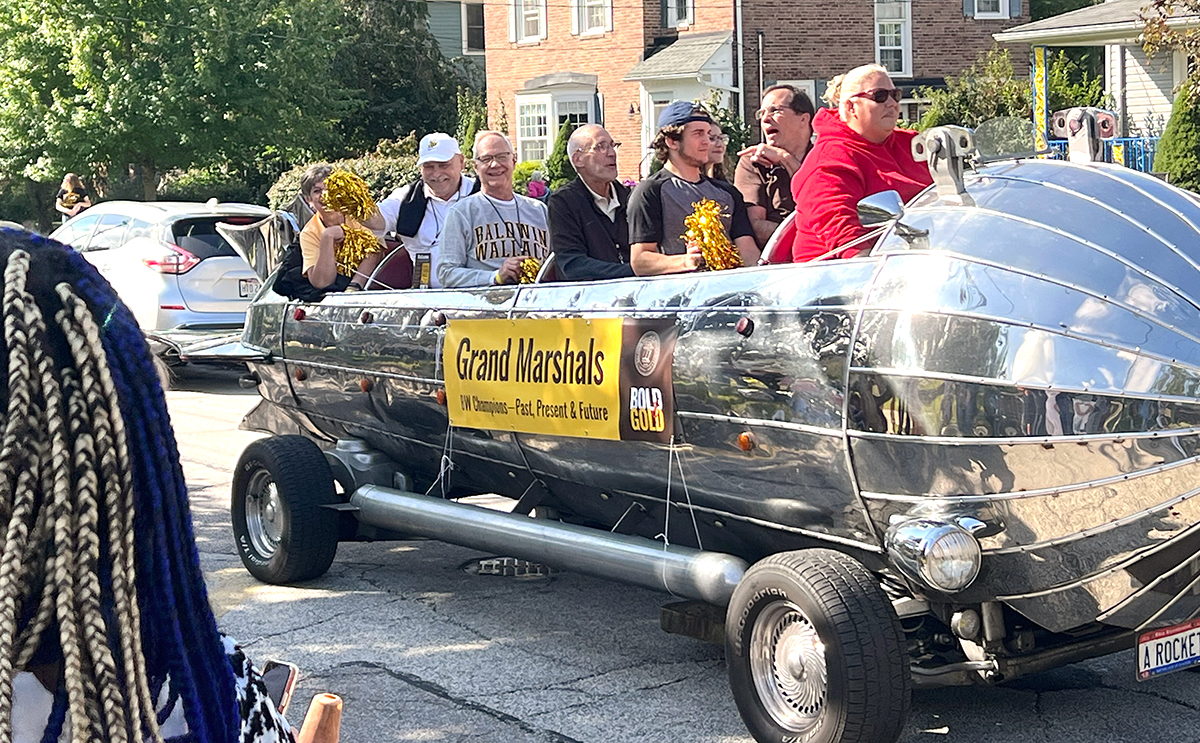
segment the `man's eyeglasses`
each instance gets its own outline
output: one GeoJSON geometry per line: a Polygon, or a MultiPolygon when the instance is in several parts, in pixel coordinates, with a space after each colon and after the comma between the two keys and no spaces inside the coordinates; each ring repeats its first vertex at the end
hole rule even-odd
{"type": "Polygon", "coordinates": [[[611,142],[602,142],[592,146],[586,152],[597,152],[603,154],[616,151],[621,147],[622,143],[618,141],[611,142]]]}
{"type": "Polygon", "coordinates": [[[876,88],[851,95],[850,98],[868,98],[877,103],[883,103],[889,98],[897,102],[901,101],[903,97],[903,91],[899,88],[876,88]]]}
{"type": "Polygon", "coordinates": [[[495,163],[503,164],[509,162],[513,157],[513,153],[507,152],[494,154],[474,158],[479,165],[485,166],[489,166],[495,163]]]}
{"type": "Polygon", "coordinates": [[[729,141],[729,135],[725,134],[718,135],[709,135],[710,143],[714,143],[714,144],[719,142],[727,145],[729,141]]]}
{"type": "Polygon", "coordinates": [[[796,112],[794,109],[788,106],[770,106],[770,107],[759,109],[755,112],[755,119],[760,122],[768,116],[775,117],[785,113],[796,112]]]}

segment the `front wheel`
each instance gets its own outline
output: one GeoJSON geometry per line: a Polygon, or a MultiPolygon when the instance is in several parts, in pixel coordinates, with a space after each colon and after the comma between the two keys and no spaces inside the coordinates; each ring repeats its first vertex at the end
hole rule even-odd
{"type": "Polygon", "coordinates": [[[897,739],[903,728],[910,701],[910,680],[902,629],[889,601],[870,572],[856,560],[836,551],[817,549],[775,554],[751,566],[734,591],[726,616],[726,654],[733,695],[745,724],[758,743],[888,743],[897,739]]]}
{"type": "Polygon", "coordinates": [[[325,573],[334,559],[338,542],[338,512],[326,506],[337,503],[332,473],[323,453],[311,440],[295,435],[261,439],[250,444],[240,458],[233,479],[231,510],[233,532],[239,554],[246,569],[261,582],[283,584],[313,579],[325,573]]]}

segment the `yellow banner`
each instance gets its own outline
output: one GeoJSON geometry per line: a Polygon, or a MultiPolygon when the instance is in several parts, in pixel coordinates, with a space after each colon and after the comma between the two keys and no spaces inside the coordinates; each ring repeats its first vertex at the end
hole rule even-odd
{"type": "Polygon", "coordinates": [[[617,318],[579,318],[450,320],[442,352],[447,406],[452,426],[605,439],[670,440],[673,418],[673,399],[670,383],[676,330],[672,321],[617,318]]]}

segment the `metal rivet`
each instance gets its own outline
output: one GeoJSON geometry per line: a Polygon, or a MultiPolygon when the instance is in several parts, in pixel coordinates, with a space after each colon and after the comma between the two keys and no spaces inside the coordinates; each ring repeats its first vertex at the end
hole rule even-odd
{"type": "Polygon", "coordinates": [[[611,497],[606,493],[600,493],[600,498],[603,500],[607,500],[611,497]]]}
{"type": "Polygon", "coordinates": [[[293,316],[296,321],[303,321],[306,317],[306,313],[304,309],[298,306],[294,311],[293,316]]]}
{"type": "Polygon", "coordinates": [[[722,528],[724,527],[724,523],[722,521],[718,520],[714,520],[713,525],[717,528],[722,528]]]}

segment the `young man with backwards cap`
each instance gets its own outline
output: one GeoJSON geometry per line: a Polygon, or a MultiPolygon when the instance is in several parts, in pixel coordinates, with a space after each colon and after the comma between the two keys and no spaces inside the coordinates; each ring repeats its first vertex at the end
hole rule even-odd
{"type": "Polygon", "coordinates": [[[665,165],[659,172],[641,181],[630,197],[628,211],[632,266],[636,275],[651,275],[695,271],[703,266],[699,245],[689,245],[682,236],[687,232],[683,219],[694,212],[694,204],[704,199],[714,200],[721,205],[723,227],[747,266],[753,265],[759,257],[752,226],[740,193],[730,184],[710,179],[703,174],[709,153],[709,129],[712,119],[703,108],[686,101],[676,101],[667,106],[659,116],[657,134],[652,144],[656,155],[665,165]]]}
{"type": "MultiPolygon", "coordinates": [[[[426,255],[431,266],[435,265],[447,214],[452,205],[479,189],[478,182],[463,173],[464,159],[457,141],[448,134],[437,132],[425,135],[420,141],[418,151],[418,166],[422,172],[420,180],[398,188],[378,205],[384,217],[387,231],[396,233],[416,266],[420,255],[426,255]]],[[[441,287],[435,272],[430,270],[430,287],[441,287]]]]}

